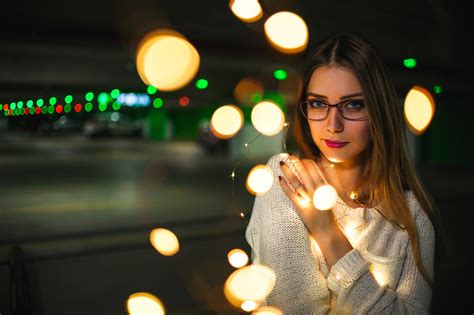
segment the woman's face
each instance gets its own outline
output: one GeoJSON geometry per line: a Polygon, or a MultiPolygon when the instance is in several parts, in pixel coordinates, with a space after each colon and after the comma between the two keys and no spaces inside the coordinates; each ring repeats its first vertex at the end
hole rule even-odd
{"type": "MultiPolygon", "coordinates": [[[[361,165],[363,154],[368,147],[370,142],[369,120],[355,121],[347,120],[342,117],[340,112],[334,107],[330,107],[327,117],[323,120],[317,121],[308,120],[313,141],[318,147],[325,158],[331,162],[347,166],[361,165]]],[[[364,100],[361,87],[358,80],[351,72],[340,67],[330,66],[321,66],[314,71],[310,79],[307,90],[307,100],[319,100],[329,104],[337,104],[344,100],[364,100]]]]}

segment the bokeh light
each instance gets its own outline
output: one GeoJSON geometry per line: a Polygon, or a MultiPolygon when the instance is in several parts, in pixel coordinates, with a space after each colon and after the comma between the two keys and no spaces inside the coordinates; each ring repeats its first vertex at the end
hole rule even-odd
{"type": "Polygon", "coordinates": [[[270,190],[273,184],[273,173],[270,167],[266,165],[261,164],[252,168],[247,178],[246,185],[248,191],[252,194],[256,195],[260,195],[264,194],[270,190]]]}
{"type": "Polygon", "coordinates": [[[259,305],[260,304],[254,301],[246,301],[241,304],[242,311],[243,310],[247,312],[250,312],[258,308],[259,305]]]}
{"type": "Polygon", "coordinates": [[[151,95],[154,95],[157,91],[156,87],[155,87],[151,85],[150,84],[147,88],[147,93],[151,95]]]}
{"type": "Polygon", "coordinates": [[[411,131],[416,135],[420,135],[425,132],[431,122],[435,112],[435,104],[434,100],[432,96],[428,90],[420,86],[416,85],[409,91],[405,99],[404,106],[404,113],[405,119],[411,131]]]}
{"type": "Polygon", "coordinates": [[[174,233],[169,230],[162,228],[155,228],[150,234],[150,240],[152,244],[158,252],[165,256],[171,256],[176,254],[179,250],[179,243],[178,239],[174,233]]]}
{"type": "Polygon", "coordinates": [[[173,91],[185,86],[193,79],[199,69],[200,59],[199,54],[192,44],[187,41],[182,35],[174,31],[165,29],[161,29],[150,33],[140,43],[137,51],[136,64],[139,75],[143,82],[148,85],[151,85],[162,91],[173,91]]]}
{"type": "Polygon", "coordinates": [[[213,114],[211,120],[211,132],[217,137],[222,139],[226,139],[230,138],[239,132],[243,125],[244,121],[244,116],[242,110],[238,107],[234,105],[225,105],[218,108],[213,114]]]}
{"type": "Polygon", "coordinates": [[[253,312],[252,311],[252,315],[283,315],[283,312],[279,309],[275,307],[269,306],[263,306],[253,312]]]}
{"type": "Polygon", "coordinates": [[[207,88],[208,86],[208,81],[205,79],[200,79],[196,81],[196,86],[197,88],[202,90],[207,88]]]}
{"type": "Polygon", "coordinates": [[[408,59],[404,59],[403,63],[406,68],[412,69],[416,67],[417,63],[416,59],[412,58],[406,58],[408,59]]]}
{"type": "Polygon", "coordinates": [[[308,41],[308,29],[306,24],[302,18],[291,12],[283,11],[275,14],[268,18],[264,25],[265,34],[270,44],[276,49],[285,53],[297,53],[302,51],[307,47],[308,41]]]}
{"type": "Polygon", "coordinates": [[[236,270],[229,276],[224,285],[224,293],[228,301],[233,305],[240,308],[245,301],[253,301],[259,303],[264,300],[273,289],[276,277],[274,271],[263,265],[258,265],[254,264],[254,265],[247,266],[236,270]]]}
{"type": "Polygon", "coordinates": [[[156,108],[161,108],[163,105],[163,101],[162,99],[158,97],[159,98],[156,98],[153,102],[153,106],[156,108]]]}
{"type": "Polygon", "coordinates": [[[278,69],[274,71],[274,77],[278,80],[285,80],[287,77],[287,72],[285,70],[281,69],[278,69]]]}
{"type": "Polygon", "coordinates": [[[262,17],[263,13],[261,6],[257,0],[231,0],[229,4],[231,10],[234,14],[237,17],[241,20],[245,22],[250,23],[257,21],[262,17]]]}
{"type": "Polygon", "coordinates": [[[181,97],[180,97],[179,101],[179,105],[183,107],[188,106],[190,102],[190,101],[189,97],[185,96],[181,97]]]}
{"type": "Polygon", "coordinates": [[[127,301],[127,310],[130,315],[165,315],[165,309],[163,303],[155,296],[151,294],[144,292],[138,292],[130,295],[127,301]]]}
{"type": "Polygon", "coordinates": [[[268,101],[263,101],[254,106],[252,110],[251,116],[251,120],[254,127],[261,133],[267,136],[272,136],[277,134],[281,131],[283,127],[285,122],[285,118],[283,113],[281,109],[275,103],[268,101]]]}
{"type": "Polygon", "coordinates": [[[251,105],[261,100],[264,93],[264,88],[261,82],[254,78],[250,77],[245,77],[239,81],[234,90],[234,97],[240,104],[245,105],[251,105]],[[252,96],[257,93],[260,97],[256,99],[252,96]]]}
{"type": "Polygon", "coordinates": [[[244,266],[249,262],[249,258],[245,251],[241,249],[232,249],[227,255],[229,262],[232,266],[236,268],[240,268],[244,266]]]}
{"type": "Polygon", "coordinates": [[[316,209],[321,210],[328,210],[333,208],[336,204],[338,197],[336,189],[331,185],[326,184],[319,187],[318,187],[314,193],[313,198],[313,203],[316,209]]]}

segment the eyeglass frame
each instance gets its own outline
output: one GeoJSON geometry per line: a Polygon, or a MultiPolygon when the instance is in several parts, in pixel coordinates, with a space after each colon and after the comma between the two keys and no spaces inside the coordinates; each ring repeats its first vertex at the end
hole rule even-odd
{"type": "Polygon", "coordinates": [[[366,117],[357,119],[353,119],[347,118],[343,115],[342,108],[340,108],[341,104],[346,104],[352,101],[361,101],[365,103],[365,100],[349,99],[351,100],[345,100],[335,104],[330,104],[325,102],[321,100],[318,100],[328,106],[325,117],[320,119],[312,119],[308,117],[307,118],[307,113],[305,113],[302,107],[303,103],[307,105],[310,101],[314,101],[312,100],[308,100],[304,101],[299,104],[300,110],[305,118],[306,118],[313,121],[321,121],[325,120],[328,116],[330,108],[332,107],[336,107],[341,116],[342,117],[346,120],[353,121],[363,121],[368,119],[368,114],[366,117]]]}

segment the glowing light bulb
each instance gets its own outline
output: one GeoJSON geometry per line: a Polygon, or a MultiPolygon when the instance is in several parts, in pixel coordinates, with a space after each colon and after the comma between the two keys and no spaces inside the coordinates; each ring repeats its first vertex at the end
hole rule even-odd
{"type": "Polygon", "coordinates": [[[247,254],[243,250],[239,249],[232,249],[227,255],[229,262],[232,266],[236,268],[240,268],[244,266],[249,262],[249,258],[247,254]]]}
{"type": "Polygon", "coordinates": [[[130,295],[127,301],[127,310],[130,315],[165,315],[165,309],[163,303],[155,296],[151,294],[143,292],[135,293],[130,295]]]}
{"type": "Polygon", "coordinates": [[[274,271],[263,265],[251,265],[239,269],[233,272],[226,281],[224,287],[224,293],[229,302],[236,307],[241,307],[244,302],[249,301],[254,301],[259,303],[264,300],[273,289],[276,277],[274,271]]]}
{"type": "Polygon", "coordinates": [[[254,0],[231,0],[229,4],[232,12],[241,20],[245,22],[250,23],[254,22],[260,19],[263,14],[262,9],[258,1],[254,0]]]}
{"type": "Polygon", "coordinates": [[[252,194],[256,195],[260,195],[264,194],[270,190],[272,186],[273,182],[273,173],[270,167],[266,165],[256,165],[249,173],[246,183],[247,190],[252,194]]]}
{"type": "Polygon", "coordinates": [[[323,185],[319,187],[318,187],[314,193],[313,198],[313,202],[315,207],[319,210],[324,210],[322,211],[328,210],[334,207],[337,201],[337,197],[338,197],[336,189],[333,186],[329,185],[323,185]]]}
{"type": "Polygon", "coordinates": [[[414,86],[408,93],[405,99],[404,106],[404,115],[408,125],[411,131],[416,135],[421,135],[428,127],[431,122],[434,115],[435,109],[435,103],[433,98],[430,92],[426,89],[420,86],[414,86]]]}
{"type": "Polygon", "coordinates": [[[198,71],[200,62],[200,58],[198,53],[194,46],[190,43],[180,34],[174,31],[165,29],[161,29],[150,33],[143,39],[139,45],[136,61],[137,69],[140,77],[145,84],[153,86],[161,91],[173,91],[181,88],[188,84],[194,77],[198,71]]]}
{"type": "Polygon", "coordinates": [[[247,311],[245,312],[250,312],[258,308],[259,305],[260,304],[254,301],[244,301],[241,306],[242,310],[247,311]]]}
{"type": "Polygon", "coordinates": [[[217,137],[223,139],[227,139],[232,137],[239,132],[243,125],[244,121],[244,117],[241,109],[236,106],[232,105],[225,105],[218,108],[213,114],[211,120],[211,132],[217,137]]]}
{"type": "Polygon", "coordinates": [[[275,14],[268,18],[264,25],[265,34],[270,44],[276,49],[285,53],[297,53],[302,51],[307,47],[308,41],[308,29],[303,19],[294,13],[283,11],[275,14]]]}
{"type": "Polygon", "coordinates": [[[252,311],[252,315],[283,315],[283,312],[279,309],[275,307],[269,306],[263,306],[253,312],[252,311]]]}
{"type": "Polygon", "coordinates": [[[174,233],[166,229],[161,228],[153,229],[150,235],[150,241],[157,251],[163,255],[167,256],[171,256],[175,254],[179,251],[179,241],[174,233]]]}
{"type": "Polygon", "coordinates": [[[272,136],[278,134],[282,129],[285,122],[285,118],[283,113],[281,109],[274,103],[269,101],[264,101],[254,106],[251,113],[251,120],[254,127],[261,133],[267,136],[272,136]]]}

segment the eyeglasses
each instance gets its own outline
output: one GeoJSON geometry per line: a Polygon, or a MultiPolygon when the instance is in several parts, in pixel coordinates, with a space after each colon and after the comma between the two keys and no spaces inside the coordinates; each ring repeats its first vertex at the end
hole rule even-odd
{"type": "Polygon", "coordinates": [[[313,99],[300,103],[300,109],[303,114],[307,119],[315,121],[320,121],[325,119],[328,115],[330,107],[336,107],[343,118],[347,120],[358,121],[365,120],[368,118],[367,111],[364,100],[346,100],[339,103],[333,105],[317,99],[313,99]]]}

